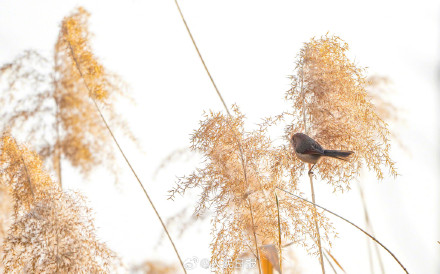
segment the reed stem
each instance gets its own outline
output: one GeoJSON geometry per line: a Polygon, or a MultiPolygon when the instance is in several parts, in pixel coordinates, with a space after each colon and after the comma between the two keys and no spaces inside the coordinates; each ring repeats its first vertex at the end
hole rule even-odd
{"type": "Polygon", "coordinates": [[[347,219],[323,207],[310,201],[283,189],[276,187],[278,189],[293,196],[294,197],[302,200],[306,202],[314,205],[335,216],[341,219],[350,224],[362,232],[366,235],[373,240],[388,252],[400,266],[404,271],[406,273],[408,273],[408,271],[393,253],[384,245],[378,240],[367,232],[358,226],[347,219]]]}
{"type": "Polygon", "coordinates": [[[91,91],[85,79],[81,70],[70,42],[67,39],[66,41],[69,46],[72,58],[79,73],[84,82],[85,86],[89,92],[89,96],[91,99],[95,107],[112,138],[118,149],[132,172],[139,184],[147,198],[149,202],[160,222],[168,238],[171,243],[181,265],[183,271],[187,274],[184,264],[176,247],[171,237],[165,224],[157,210],[154,204],[142,183],[138,176],[124,152],[118,142],[106,120],[103,115],[94,97],[94,95],[91,91]]]}

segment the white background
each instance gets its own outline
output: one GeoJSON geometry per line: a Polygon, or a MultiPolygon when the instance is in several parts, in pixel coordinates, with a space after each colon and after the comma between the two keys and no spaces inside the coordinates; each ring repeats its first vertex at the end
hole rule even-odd
{"type": "MultiPolygon", "coordinates": [[[[389,77],[394,83],[395,95],[392,103],[403,110],[401,114],[406,123],[396,129],[407,150],[394,146],[393,156],[401,176],[378,182],[370,175],[362,180],[376,235],[403,263],[411,273],[440,273],[439,180],[439,130],[439,43],[440,5],[434,1],[232,1],[187,0],[180,3],[184,14],[208,66],[228,104],[237,103],[246,115],[250,127],[265,117],[279,113],[286,107],[283,97],[290,84],[287,76],[293,72],[295,58],[303,44],[313,37],[331,33],[339,36],[350,44],[350,55],[359,65],[368,67],[370,73],[389,77]]],[[[173,1],[23,1],[1,0],[0,5],[0,63],[8,62],[25,49],[38,49],[49,56],[56,40],[61,20],[80,4],[92,13],[90,29],[94,33],[93,48],[105,67],[119,74],[129,85],[137,106],[120,105],[121,114],[129,121],[145,152],[139,151],[127,141],[122,144],[162,215],[171,216],[194,199],[180,199],[176,202],[166,201],[167,193],[179,176],[187,174],[199,163],[197,158],[175,161],[153,176],[161,161],[172,152],[189,146],[189,136],[197,126],[203,110],[223,111],[222,106],[198,58],[173,1]]],[[[111,175],[99,168],[87,181],[70,168],[63,170],[66,188],[79,189],[87,195],[95,212],[100,237],[122,256],[126,263],[135,263],[154,258],[176,263],[176,257],[166,239],[155,249],[161,230],[160,225],[135,180],[121,160],[122,181],[115,186],[111,175]]],[[[359,231],[333,218],[339,234],[332,251],[348,273],[370,273],[365,238],[359,231]]],[[[365,227],[356,181],[348,193],[335,193],[323,182],[317,182],[317,202],[365,227]]],[[[184,259],[194,256],[209,258],[209,223],[199,223],[187,230],[183,238],[176,238],[177,245],[184,259]]],[[[295,249],[304,273],[320,273],[318,259],[304,256],[303,251],[295,249]]],[[[381,252],[387,273],[401,273],[399,267],[387,253],[381,252]]],[[[308,194],[309,187],[304,180],[303,191],[308,194]]]]}

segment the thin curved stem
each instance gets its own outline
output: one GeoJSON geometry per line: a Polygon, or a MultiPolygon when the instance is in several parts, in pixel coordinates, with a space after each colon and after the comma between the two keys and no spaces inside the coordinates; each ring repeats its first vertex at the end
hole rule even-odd
{"type": "MultiPolygon", "coordinates": [[[[315,205],[313,215],[315,227],[318,239],[319,256],[321,267],[322,274],[325,274],[325,269],[323,255],[321,240],[319,228],[317,220],[317,210],[315,205]]],[[[304,132],[307,136],[308,130],[306,116],[306,99],[304,87],[303,83],[304,81],[304,65],[302,65],[301,68],[301,80],[300,91],[303,97],[303,112],[302,110],[304,128],[304,132]]],[[[312,167],[309,163],[309,172],[308,172],[311,189],[311,194],[313,203],[315,203],[315,195],[313,181],[313,174],[311,171],[314,165],[312,167]]]]}
{"type": "MultiPolygon", "coordinates": [[[[193,36],[186,21],[178,3],[177,0],[175,0],[175,3],[180,15],[193,44],[202,63],[206,72],[208,75],[212,84],[228,115],[228,118],[232,120],[232,116],[227,105],[216,84],[200,52],[193,36]]],[[[227,120],[228,127],[229,127],[238,145],[244,176],[246,184],[248,184],[246,164],[246,160],[244,156],[244,153],[242,145],[234,129],[231,125],[229,120],[227,120]]],[[[258,255],[257,260],[259,269],[259,273],[261,273],[260,259],[258,255]]],[[[259,254],[257,242],[255,241],[257,255],[259,254]]],[[[251,202],[248,198],[248,200],[250,205],[251,215],[252,216],[251,202]]],[[[252,219],[252,226],[254,227],[253,217],[252,219]]],[[[254,240],[256,241],[256,236],[254,240]]],[[[254,234],[255,237],[255,231],[254,234]]]]}
{"type": "Polygon", "coordinates": [[[281,232],[281,228],[280,215],[279,202],[278,197],[275,191],[276,204],[277,206],[277,210],[278,228],[278,234],[279,254],[280,256],[279,261],[281,273],[282,273],[282,249],[281,232]]]}
{"type": "Polygon", "coordinates": [[[256,253],[257,261],[259,265],[258,270],[259,270],[259,274],[261,274],[260,257],[258,245],[257,240],[254,223],[253,212],[251,203],[249,199],[248,200],[252,224],[252,228],[254,239],[255,246],[256,250],[256,253]]]}
{"type": "MultiPolygon", "coordinates": [[[[209,78],[217,94],[223,105],[223,106],[227,113],[229,118],[232,118],[232,116],[227,105],[216,84],[200,52],[193,36],[185,19],[178,3],[177,0],[174,1],[176,5],[183,22],[189,35],[194,46],[200,59],[209,78]]],[[[245,161],[243,149],[238,137],[236,133],[233,129],[228,120],[228,125],[233,133],[235,139],[238,145],[242,164],[245,178],[246,183],[247,181],[247,174],[245,166],[245,161]]]]}
{"type": "Polygon", "coordinates": [[[306,202],[314,205],[335,216],[341,219],[350,224],[362,232],[366,235],[373,240],[388,252],[401,267],[404,271],[406,273],[408,273],[408,271],[393,253],[384,245],[374,237],[364,230],[355,224],[343,217],[321,206],[301,197],[283,189],[276,187],[278,189],[293,196],[294,197],[302,200],[306,202]]]}
{"type": "MultiPolygon", "coordinates": [[[[363,207],[365,219],[367,227],[370,231],[373,236],[375,235],[372,225],[369,215],[367,207],[363,189],[362,184],[358,183],[359,190],[363,207]]],[[[384,267],[380,253],[376,244],[375,249],[376,253],[379,264],[381,271],[382,274],[386,273],[384,267]]],[[[371,251],[370,244],[368,241],[367,244],[368,250],[369,252],[371,272],[373,273],[372,253],[371,251]]]]}
{"type": "Polygon", "coordinates": [[[187,274],[184,264],[176,247],[171,237],[165,224],[157,210],[154,204],[142,183],[130,162],[123,151],[106,120],[103,115],[84,77],[77,60],[70,42],[67,39],[66,41],[69,46],[71,53],[72,58],[80,75],[84,82],[85,86],[89,92],[89,96],[94,104],[95,107],[105,125],[118,149],[122,155],[133,174],[138,182],[149,202],[160,222],[168,238],[171,243],[185,274],[186,272],[187,274]]]}
{"type": "Polygon", "coordinates": [[[337,274],[337,272],[333,265],[326,254],[324,252],[324,256],[327,262],[330,266],[335,274],[337,274]]]}
{"type": "MultiPolygon", "coordinates": [[[[317,210],[315,205],[314,208],[313,217],[317,235],[317,240],[319,251],[320,260],[321,268],[322,273],[325,274],[325,270],[323,256],[321,240],[317,218],[317,210]]],[[[311,190],[313,204],[315,204],[315,195],[313,183],[313,173],[309,172],[309,175],[311,190]]],[[[311,169],[309,163],[309,170],[310,170],[311,169]]]]}
{"type": "MultiPolygon", "coordinates": [[[[307,136],[308,130],[306,116],[306,97],[304,87],[304,65],[302,65],[301,68],[301,80],[300,91],[303,97],[303,110],[302,112],[304,128],[304,132],[307,136]]],[[[319,228],[317,220],[317,211],[315,205],[313,215],[315,227],[318,239],[319,256],[321,267],[322,274],[325,274],[325,269],[323,255],[321,240],[319,228]]],[[[311,171],[314,166],[315,165],[311,166],[309,163],[309,171],[308,173],[310,182],[312,199],[313,203],[315,203],[315,195],[313,183],[313,174],[311,171]]]]}
{"type": "Polygon", "coordinates": [[[175,3],[188,33],[196,50],[201,61],[218,95],[225,109],[229,116],[231,116],[231,115],[227,106],[227,105],[224,100],[213,79],[213,78],[210,73],[200,52],[194,38],[193,37],[188,25],[185,19],[178,3],[177,0],[175,0],[175,3]]]}

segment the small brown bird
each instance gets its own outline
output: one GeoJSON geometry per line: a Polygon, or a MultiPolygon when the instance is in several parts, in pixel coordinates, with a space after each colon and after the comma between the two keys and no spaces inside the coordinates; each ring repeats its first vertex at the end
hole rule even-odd
{"type": "Polygon", "coordinates": [[[298,158],[304,162],[309,163],[314,165],[309,169],[309,174],[313,174],[312,171],[313,168],[320,159],[320,158],[324,156],[331,157],[346,161],[350,155],[354,153],[353,151],[337,150],[327,150],[323,149],[321,145],[317,142],[305,134],[301,133],[295,133],[291,139],[291,143],[298,158]]]}

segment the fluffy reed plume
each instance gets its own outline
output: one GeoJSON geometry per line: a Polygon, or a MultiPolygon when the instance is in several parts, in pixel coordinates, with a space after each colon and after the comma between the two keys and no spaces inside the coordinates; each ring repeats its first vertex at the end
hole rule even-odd
{"type": "Polygon", "coordinates": [[[326,148],[352,150],[356,152],[348,163],[329,159],[322,160],[317,166],[317,174],[324,180],[333,185],[335,189],[344,190],[359,173],[363,165],[374,171],[379,179],[384,178],[383,169],[387,168],[392,175],[396,175],[394,164],[390,157],[389,131],[386,124],[379,116],[375,107],[371,102],[366,90],[368,83],[364,74],[364,69],[358,67],[347,57],[348,45],[340,37],[327,35],[318,39],[313,38],[301,49],[296,64],[295,72],[292,78],[292,88],[286,93],[286,98],[292,105],[292,110],[282,116],[293,116],[290,126],[286,130],[286,136],[296,132],[305,132],[326,148]]]}
{"type": "Polygon", "coordinates": [[[115,110],[115,103],[120,98],[127,97],[122,81],[115,75],[107,71],[97,60],[90,50],[88,23],[89,14],[83,8],[78,8],[74,13],[63,20],[61,30],[54,49],[53,59],[47,60],[37,53],[32,51],[27,52],[11,63],[3,66],[0,71],[6,80],[4,86],[6,90],[1,97],[1,103],[11,107],[4,110],[1,116],[2,120],[1,129],[11,128],[12,132],[26,132],[29,140],[45,160],[52,160],[54,170],[61,176],[61,159],[67,160],[86,175],[97,165],[105,165],[114,171],[114,146],[109,145],[110,138],[99,116],[89,98],[90,95],[99,103],[105,106],[106,114],[112,122],[112,126],[120,129],[130,138],[134,139],[130,131],[115,110]],[[72,62],[72,51],[74,51],[77,63],[72,62]],[[81,75],[76,64],[86,74],[81,75]],[[83,82],[87,82],[90,92],[83,82]],[[35,140],[44,140],[39,143],[35,140]]]}
{"type": "Polygon", "coordinates": [[[107,117],[112,123],[113,128],[119,128],[129,137],[134,140],[133,136],[127,127],[127,123],[121,119],[115,108],[115,104],[118,99],[127,95],[124,91],[122,81],[115,75],[107,71],[92,52],[89,39],[88,23],[89,13],[82,8],[78,8],[74,13],[63,20],[61,29],[55,49],[58,54],[55,62],[57,70],[60,74],[60,92],[66,96],[66,100],[59,104],[64,107],[61,116],[72,122],[72,126],[79,129],[90,128],[88,132],[79,130],[69,136],[70,143],[79,145],[71,151],[74,159],[78,159],[77,164],[82,167],[92,164],[112,163],[114,156],[113,146],[109,146],[110,137],[89,97],[93,97],[96,102],[103,105],[107,117]],[[75,114],[79,105],[83,108],[81,113],[75,114]]]}
{"type": "Polygon", "coordinates": [[[119,263],[116,259],[115,254],[104,244],[99,242],[96,236],[90,209],[85,206],[85,199],[81,194],[74,192],[65,193],[61,191],[59,186],[51,180],[42,167],[42,162],[37,155],[26,147],[17,145],[14,139],[4,135],[0,141],[0,171],[3,176],[0,183],[3,187],[8,188],[14,203],[14,217],[3,243],[1,262],[4,273],[107,273],[119,267],[119,263]]]}
{"type": "Polygon", "coordinates": [[[7,135],[3,135],[0,141],[0,169],[2,176],[1,180],[4,187],[7,187],[13,200],[13,215],[15,219],[19,218],[31,210],[35,202],[40,200],[46,196],[48,191],[55,187],[49,175],[43,171],[43,164],[38,155],[34,152],[25,147],[20,148],[14,139],[7,135]]]}
{"type": "MultiPolygon", "coordinates": [[[[175,244],[170,235],[167,228],[154,204],[130,162],[126,156],[112,130],[113,126],[110,126],[101,109],[100,104],[104,104],[112,98],[110,91],[113,87],[109,74],[105,72],[103,67],[97,60],[90,48],[89,41],[89,34],[87,28],[88,13],[80,7],[75,13],[63,20],[62,27],[57,47],[61,48],[60,52],[64,52],[63,57],[66,61],[62,63],[67,66],[62,70],[77,76],[74,85],[81,81],[83,85],[80,87],[84,88],[94,106],[90,108],[97,112],[96,116],[105,127],[100,128],[102,134],[112,139],[114,143],[123,157],[139,184],[153,209],[170,241],[182,267],[183,272],[186,273],[186,269],[175,244]]],[[[117,122],[114,112],[110,111],[109,115],[113,123],[117,122]]],[[[123,127],[124,123],[119,123],[119,127],[123,127]]]]}
{"type": "MultiPolygon", "coordinates": [[[[262,130],[281,121],[287,121],[285,133],[286,139],[290,139],[293,133],[303,132],[315,139],[325,148],[356,151],[348,163],[331,159],[323,159],[317,166],[315,173],[322,179],[333,185],[334,189],[343,191],[350,188],[350,182],[357,177],[365,164],[369,169],[374,171],[379,179],[383,178],[383,169],[387,167],[392,175],[396,175],[394,164],[390,158],[389,131],[386,124],[377,113],[377,109],[371,102],[366,89],[370,83],[366,79],[363,68],[359,68],[347,58],[348,45],[338,37],[328,35],[317,39],[313,38],[310,42],[305,43],[298,56],[290,90],[286,94],[286,100],[292,105],[292,109],[272,118],[266,119],[261,125],[262,130]]],[[[295,156],[292,161],[298,176],[302,173],[302,164],[295,156]]],[[[318,244],[320,248],[320,260],[323,274],[324,268],[322,247],[318,236],[318,244]]],[[[310,176],[312,201],[315,202],[313,182],[314,177],[310,176]]],[[[316,223],[316,231],[319,235],[320,225],[316,223]]],[[[282,150],[288,150],[286,144],[282,150]]],[[[280,160],[282,164],[287,160],[280,160]]],[[[281,157],[286,154],[280,153],[281,157]]]]}
{"type": "MultiPolygon", "coordinates": [[[[229,272],[233,270],[229,268],[223,269],[228,260],[233,263],[242,253],[249,252],[256,255],[256,247],[268,244],[275,244],[279,249],[278,218],[277,206],[273,194],[277,186],[297,191],[297,176],[290,164],[291,159],[288,151],[274,148],[265,130],[258,130],[250,132],[244,130],[244,115],[234,106],[231,118],[220,113],[213,113],[205,114],[204,118],[200,123],[200,128],[195,131],[192,137],[192,149],[201,153],[205,159],[203,167],[198,169],[190,175],[180,179],[175,189],[169,191],[172,199],[178,194],[184,194],[188,189],[199,188],[201,192],[195,210],[195,215],[202,216],[209,209],[214,211],[212,222],[212,230],[213,240],[211,244],[212,255],[211,260],[212,269],[217,272],[229,272]],[[280,159],[287,162],[280,163],[280,159]]],[[[280,225],[282,236],[284,240],[304,247],[311,253],[317,254],[317,247],[315,243],[317,238],[314,227],[313,214],[313,207],[294,198],[281,194],[280,201],[281,218],[280,225]]],[[[332,234],[332,228],[327,218],[317,213],[317,221],[323,229],[324,239],[328,242],[332,234]]]]}

